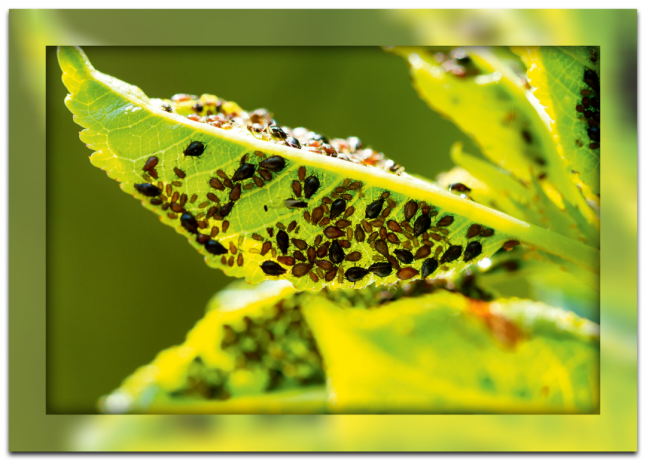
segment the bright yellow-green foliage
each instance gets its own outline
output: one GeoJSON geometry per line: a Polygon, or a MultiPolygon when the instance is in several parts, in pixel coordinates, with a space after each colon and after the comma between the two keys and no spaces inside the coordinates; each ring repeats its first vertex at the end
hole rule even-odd
{"type": "Polygon", "coordinates": [[[519,48],[514,49],[524,61],[528,69],[527,76],[531,84],[537,88],[534,94],[545,108],[553,122],[554,133],[560,153],[570,162],[572,167],[580,177],[582,182],[595,194],[600,194],[600,153],[599,142],[590,139],[588,131],[591,127],[585,114],[600,116],[598,91],[593,90],[584,78],[586,69],[598,75],[600,67],[598,47],[545,47],[519,48]]]}
{"type": "MultiPolygon", "coordinates": [[[[120,388],[104,399],[102,409],[109,412],[127,411],[153,413],[294,413],[333,412],[350,413],[383,412],[395,413],[492,412],[589,412],[595,409],[597,400],[598,327],[589,321],[539,303],[514,299],[489,302],[478,301],[441,289],[431,293],[405,294],[397,300],[380,305],[376,299],[393,291],[382,288],[368,289],[369,297],[357,290],[329,297],[305,293],[295,295],[294,289],[283,283],[266,283],[252,289],[236,285],[215,297],[205,317],[188,335],[185,343],[162,352],[151,364],[136,371],[120,388]],[[252,322],[275,317],[277,304],[287,311],[303,311],[298,320],[309,326],[324,363],[327,391],[320,382],[308,383],[302,380],[288,388],[267,389],[266,369],[272,365],[278,349],[290,350],[305,357],[315,352],[311,342],[273,338],[263,349],[259,367],[249,367],[249,363],[236,363],[230,349],[220,347],[230,326],[242,337],[252,322]],[[215,392],[216,382],[197,382],[191,367],[197,357],[212,374],[221,373],[234,397],[215,392]],[[210,385],[211,391],[195,391],[201,385],[210,385]]],[[[245,346],[242,338],[233,347],[245,346]]]]}
{"type": "Polygon", "coordinates": [[[299,290],[318,290],[323,287],[360,288],[372,283],[379,285],[423,277],[422,263],[433,258],[440,266],[428,275],[432,277],[449,277],[499,250],[507,241],[518,241],[551,253],[593,271],[598,271],[598,250],[577,241],[514,218],[401,172],[374,152],[358,151],[331,157],[314,148],[296,148],[267,133],[268,126],[259,132],[235,120],[251,117],[233,102],[206,95],[199,99],[178,96],[172,100],[149,99],[141,90],[94,70],[80,48],[63,47],[58,51],[64,82],[71,94],[65,100],[77,123],[86,128],[80,137],[94,151],[91,161],[121,183],[121,189],[141,200],[143,206],[159,215],[161,221],[185,235],[210,266],[222,269],[226,274],[255,283],[268,279],[288,279],[299,290]],[[388,261],[394,270],[383,278],[372,272],[353,276],[347,271],[355,267],[367,269],[374,263],[388,261]],[[342,262],[330,264],[326,259],[330,249],[321,248],[337,239],[347,257],[342,262]],[[415,225],[422,214],[431,217],[430,227],[415,236],[415,225]],[[320,185],[307,197],[307,179],[316,177],[320,185]],[[404,206],[411,201],[417,206],[415,215],[407,220],[404,206]],[[235,181],[242,165],[257,173],[235,181]],[[274,155],[283,158],[278,168],[262,163],[274,155]],[[193,142],[199,142],[198,156],[185,155],[193,142]],[[209,118],[208,106],[225,118],[224,122],[209,118]],[[394,252],[405,251],[416,258],[410,264],[394,252]],[[332,212],[334,202],[342,201],[343,212],[335,216],[332,212]],[[469,233],[474,223],[483,227],[482,234],[469,233]]]}

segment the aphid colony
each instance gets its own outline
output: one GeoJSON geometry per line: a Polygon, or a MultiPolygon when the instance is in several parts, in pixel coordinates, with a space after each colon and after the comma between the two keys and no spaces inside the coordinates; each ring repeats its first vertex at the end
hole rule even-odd
{"type": "Polygon", "coordinates": [[[236,379],[231,376],[240,370],[254,380],[254,385],[259,393],[300,386],[320,385],[325,383],[325,375],[320,354],[309,327],[302,315],[298,303],[300,295],[281,300],[262,316],[254,317],[244,316],[240,324],[234,323],[222,325],[222,339],[216,346],[232,358],[234,363],[234,370],[230,371],[206,365],[199,355],[189,366],[183,387],[173,392],[173,396],[223,400],[236,395],[236,379]]]}
{"type": "Polygon", "coordinates": [[[228,101],[209,95],[204,95],[199,98],[193,95],[178,94],[160,105],[161,110],[186,116],[189,120],[208,124],[215,127],[227,130],[235,128],[245,129],[258,139],[341,159],[347,161],[368,166],[374,166],[389,172],[399,175],[403,174],[404,168],[388,159],[381,153],[365,147],[357,137],[351,137],[347,139],[331,139],[303,128],[290,129],[284,126],[279,126],[266,109],[259,109],[250,113],[243,110],[234,102],[228,101]]]}
{"type": "MultiPolygon", "coordinates": [[[[579,118],[587,123],[587,134],[590,142],[588,146],[591,149],[600,149],[600,83],[598,74],[593,70],[586,68],[583,73],[582,81],[585,87],[580,92],[581,98],[579,102],[576,106],[576,111],[580,114],[579,118]]],[[[597,59],[597,53],[591,47],[591,58],[597,59]]]]}

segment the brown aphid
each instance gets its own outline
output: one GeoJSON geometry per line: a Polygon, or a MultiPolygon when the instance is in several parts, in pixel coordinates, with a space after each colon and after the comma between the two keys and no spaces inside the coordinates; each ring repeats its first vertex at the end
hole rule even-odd
{"type": "Polygon", "coordinates": [[[203,234],[199,233],[196,238],[197,243],[204,245],[206,242],[210,240],[210,236],[208,235],[203,234]]]}
{"type": "Polygon", "coordinates": [[[330,261],[324,260],[318,260],[315,262],[317,266],[318,267],[325,271],[329,271],[334,268],[334,266],[330,261]]]}
{"type": "Polygon", "coordinates": [[[191,197],[190,202],[191,204],[195,203],[196,199],[197,201],[198,196],[197,194],[193,194],[191,197]]]}
{"type": "Polygon", "coordinates": [[[434,233],[430,233],[429,236],[436,241],[441,241],[442,239],[442,237],[438,234],[434,233]]]}
{"type": "Polygon", "coordinates": [[[354,251],[346,256],[346,260],[350,261],[351,262],[355,262],[361,259],[362,258],[362,254],[360,252],[356,251],[354,251]]]}
{"type": "Polygon", "coordinates": [[[182,170],[177,167],[174,167],[174,171],[178,178],[183,179],[186,177],[186,173],[182,170]]]}
{"type": "Polygon", "coordinates": [[[217,236],[219,232],[219,228],[215,226],[211,228],[211,237],[213,238],[217,236]]]}
{"type": "Polygon", "coordinates": [[[318,282],[319,280],[318,276],[312,271],[311,272],[310,270],[309,275],[311,279],[314,283],[318,282]]]}
{"type": "Polygon", "coordinates": [[[479,235],[482,230],[482,226],[478,224],[472,224],[468,229],[466,237],[469,239],[479,235]]]}
{"type": "Polygon", "coordinates": [[[234,256],[230,256],[230,257],[227,264],[228,264],[229,267],[232,267],[234,264],[235,260],[234,256]]]}
{"type": "Polygon", "coordinates": [[[418,275],[419,271],[411,267],[407,267],[403,269],[402,269],[397,272],[397,277],[401,280],[408,280],[418,275]]]}
{"type": "Polygon", "coordinates": [[[201,219],[203,219],[205,217],[205,213],[203,212],[199,212],[201,213],[197,214],[196,218],[201,219]]]}
{"type": "Polygon", "coordinates": [[[285,225],[279,222],[275,225],[281,230],[286,230],[286,229],[285,225]]]}
{"type": "Polygon", "coordinates": [[[180,199],[179,201],[180,205],[184,206],[188,200],[188,196],[185,194],[181,194],[180,199]]]}
{"type": "Polygon", "coordinates": [[[373,232],[368,238],[367,242],[370,244],[371,244],[379,237],[378,232],[373,232]]]}
{"type": "MultiPolygon", "coordinates": [[[[322,198],[322,202],[325,204],[330,205],[333,203],[333,200],[326,196],[322,198]]],[[[327,208],[325,208],[326,210],[327,213],[327,208]]]]}
{"type": "Polygon", "coordinates": [[[361,243],[362,242],[365,240],[365,233],[361,225],[357,224],[355,228],[355,237],[356,241],[361,243]]]}
{"type": "Polygon", "coordinates": [[[251,238],[257,241],[262,242],[264,241],[264,238],[260,235],[256,233],[253,233],[251,238]]]}
{"type": "Polygon", "coordinates": [[[287,256],[281,256],[277,257],[278,262],[282,263],[284,265],[293,266],[295,262],[295,260],[293,257],[287,256]]]}
{"type": "Polygon", "coordinates": [[[254,188],[254,184],[252,183],[248,183],[246,184],[242,187],[244,191],[245,190],[250,190],[254,188]]]}
{"type": "Polygon", "coordinates": [[[384,219],[388,217],[390,215],[392,208],[388,207],[382,211],[381,217],[384,219]]]}
{"type": "Polygon", "coordinates": [[[304,166],[300,166],[298,170],[298,177],[300,181],[303,181],[305,179],[306,175],[306,169],[304,166]]]}
{"type": "Polygon", "coordinates": [[[312,223],[312,224],[316,225],[320,221],[324,214],[324,210],[320,207],[318,207],[313,210],[311,219],[312,223]]]}
{"type": "Polygon", "coordinates": [[[183,186],[182,182],[178,181],[172,181],[171,184],[175,187],[181,187],[183,186]]]}
{"type": "Polygon", "coordinates": [[[207,198],[213,202],[218,203],[220,202],[219,198],[214,194],[210,192],[206,194],[207,198]]]}
{"type": "Polygon", "coordinates": [[[437,222],[436,226],[440,227],[444,227],[449,226],[454,222],[454,217],[449,215],[443,217],[437,222]]]}
{"type": "Polygon", "coordinates": [[[269,236],[269,237],[273,237],[274,231],[273,227],[268,227],[266,230],[269,236]]]}
{"type": "Polygon", "coordinates": [[[329,226],[324,229],[324,234],[328,239],[332,239],[339,238],[345,235],[345,232],[344,232],[338,228],[333,226],[329,226]]]}
{"type": "Polygon", "coordinates": [[[504,249],[509,250],[520,244],[520,242],[516,240],[509,240],[505,242],[503,246],[504,249]]]}
{"type": "Polygon", "coordinates": [[[343,219],[341,219],[337,221],[336,226],[341,229],[347,228],[347,227],[351,225],[351,222],[347,220],[343,219]]]}
{"type": "Polygon", "coordinates": [[[234,186],[229,195],[230,202],[231,201],[236,201],[240,198],[241,192],[241,183],[240,185],[239,183],[234,186]]]}
{"type": "Polygon", "coordinates": [[[372,227],[366,220],[362,220],[361,222],[361,226],[362,226],[365,233],[371,233],[372,231],[372,227]]]}
{"type": "Polygon", "coordinates": [[[289,232],[293,231],[295,229],[297,225],[296,221],[293,221],[288,225],[287,230],[289,232]]]}
{"type": "MultiPolygon", "coordinates": [[[[157,179],[159,178],[157,171],[154,169],[152,169],[148,171],[148,173],[152,178],[157,179]]],[[[180,185],[178,186],[181,186],[181,182],[180,185]]]]}
{"type": "MultiPolygon", "coordinates": [[[[413,246],[410,241],[407,240],[402,243],[402,245],[405,249],[412,250],[413,246]]],[[[416,241],[418,240],[412,240],[416,242],[419,247],[419,243],[416,241]]]]}
{"type": "Polygon", "coordinates": [[[387,239],[387,235],[388,233],[386,227],[381,227],[379,231],[379,234],[381,238],[385,240],[387,239]]]}
{"type": "Polygon", "coordinates": [[[160,160],[155,156],[153,156],[149,158],[148,159],[143,167],[143,171],[149,171],[155,168],[160,160]]]}
{"type": "Polygon", "coordinates": [[[258,173],[265,181],[271,181],[272,177],[273,177],[271,172],[265,169],[260,169],[259,168],[258,173]]]}
{"type": "Polygon", "coordinates": [[[271,254],[272,258],[276,258],[277,256],[277,252],[275,248],[272,248],[271,250],[271,254]]]}
{"type": "Polygon", "coordinates": [[[257,176],[254,175],[252,178],[255,185],[260,188],[264,186],[265,184],[263,180],[257,176]]]}
{"type": "Polygon", "coordinates": [[[357,190],[363,187],[363,183],[358,181],[357,182],[353,182],[347,187],[351,190],[357,190]]]}
{"type": "Polygon", "coordinates": [[[322,204],[321,207],[326,215],[327,214],[331,211],[330,210],[329,208],[326,204],[322,204]]]}
{"type": "Polygon", "coordinates": [[[205,221],[201,220],[197,222],[198,226],[200,229],[204,229],[208,228],[208,223],[205,221]]]}
{"type": "Polygon", "coordinates": [[[341,247],[345,249],[349,249],[351,247],[351,243],[347,240],[338,240],[341,247]]]}
{"type": "Polygon", "coordinates": [[[480,236],[483,237],[490,237],[494,235],[494,230],[491,228],[483,227],[480,233],[480,236]]]}
{"type": "Polygon", "coordinates": [[[314,262],[316,258],[316,251],[314,247],[310,246],[307,251],[307,258],[309,263],[314,263],[314,262]]]}
{"type": "Polygon", "coordinates": [[[380,228],[383,226],[384,222],[385,221],[381,219],[377,219],[375,220],[370,222],[370,224],[374,227],[380,228]]]}
{"type": "Polygon", "coordinates": [[[353,232],[352,228],[348,228],[346,231],[346,238],[350,241],[352,241],[353,237],[353,232]]]}
{"type": "Polygon", "coordinates": [[[226,256],[222,256],[221,258],[221,262],[224,266],[225,264],[226,266],[227,260],[226,256]]]}
{"type": "Polygon", "coordinates": [[[177,203],[172,203],[171,206],[171,210],[174,212],[178,213],[182,213],[184,212],[184,208],[180,205],[177,203]]]}
{"type": "Polygon", "coordinates": [[[263,256],[267,254],[271,249],[272,247],[272,243],[269,241],[265,241],[262,246],[261,251],[261,255],[263,256]]]}
{"type": "Polygon", "coordinates": [[[388,243],[389,242],[393,244],[400,244],[400,241],[396,234],[392,233],[388,233],[387,236],[388,243]]]}
{"type": "Polygon", "coordinates": [[[305,211],[304,214],[304,218],[307,223],[310,223],[311,221],[311,215],[309,211],[305,211]]]}
{"type": "Polygon", "coordinates": [[[375,243],[375,250],[386,257],[388,257],[389,253],[387,244],[384,240],[380,239],[378,239],[375,243]]]}
{"type": "Polygon", "coordinates": [[[307,260],[305,256],[302,252],[299,251],[295,251],[294,254],[294,258],[299,261],[301,262],[305,262],[307,260]]]}
{"type": "Polygon", "coordinates": [[[345,193],[347,194],[342,194],[341,197],[342,198],[347,201],[349,201],[353,199],[353,196],[349,194],[345,193]]]}
{"type": "Polygon", "coordinates": [[[229,242],[229,252],[234,255],[237,254],[237,249],[236,245],[232,242],[229,242]]]}
{"type": "Polygon", "coordinates": [[[391,255],[392,256],[388,256],[387,260],[397,271],[401,270],[401,267],[398,260],[393,256],[391,255]]]}
{"type": "Polygon", "coordinates": [[[157,206],[163,203],[162,200],[161,200],[157,198],[154,198],[150,200],[150,204],[157,206]]]}
{"type": "Polygon", "coordinates": [[[300,182],[296,180],[293,180],[291,186],[293,191],[296,197],[301,197],[302,193],[302,187],[300,182]]]}
{"type": "Polygon", "coordinates": [[[430,206],[423,206],[422,209],[422,213],[426,215],[428,215],[429,214],[431,210],[430,206]]]}
{"type": "Polygon", "coordinates": [[[229,227],[229,221],[225,220],[222,224],[222,230],[225,234],[226,233],[229,227]]]}
{"type": "Polygon", "coordinates": [[[209,182],[209,183],[211,187],[217,189],[215,190],[223,191],[225,188],[222,182],[217,178],[211,178],[209,182]]]}
{"type": "Polygon", "coordinates": [[[387,226],[391,231],[399,233],[402,233],[402,228],[397,222],[393,220],[390,220],[387,222],[387,226]]]}
{"type": "Polygon", "coordinates": [[[167,184],[166,187],[166,195],[171,196],[173,192],[171,184],[167,184]]]}
{"type": "Polygon", "coordinates": [[[305,241],[300,239],[292,238],[292,243],[300,250],[306,250],[308,246],[306,242],[305,241]]]}
{"type": "Polygon", "coordinates": [[[302,263],[298,263],[300,264],[296,264],[292,270],[292,275],[299,278],[304,276],[309,273],[313,266],[312,264],[302,263]]]}
{"type": "Polygon", "coordinates": [[[206,201],[201,203],[197,206],[201,209],[203,209],[207,207],[211,204],[209,201],[206,201]]]}
{"type": "Polygon", "coordinates": [[[217,170],[216,173],[218,176],[224,180],[224,179],[228,179],[228,175],[222,170],[217,170]]]}
{"type": "Polygon", "coordinates": [[[429,256],[431,252],[431,247],[426,245],[422,245],[416,252],[414,256],[415,259],[418,260],[425,258],[429,256]]]}
{"type": "Polygon", "coordinates": [[[328,217],[324,217],[319,223],[319,226],[324,227],[328,225],[330,223],[330,219],[328,217]]]}
{"type": "Polygon", "coordinates": [[[450,191],[465,192],[471,192],[471,189],[467,186],[461,183],[454,183],[449,186],[450,191]]]}
{"type": "Polygon", "coordinates": [[[328,283],[329,282],[333,281],[336,276],[338,272],[338,268],[336,267],[333,268],[333,269],[325,273],[325,279],[328,283]]]}
{"type": "Polygon", "coordinates": [[[173,213],[169,212],[168,214],[167,212],[167,216],[171,219],[177,219],[177,215],[173,213]]]}
{"type": "Polygon", "coordinates": [[[346,218],[346,219],[354,214],[355,209],[353,206],[349,206],[344,213],[343,217],[346,218]]]}
{"type": "Polygon", "coordinates": [[[323,236],[319,234],[320,235],[317,235],[314,242],[314,246],[318,247],[321,244],[323,236]]]}
{"type": "Polygon", "coordinates": [[[410,225],[408,222],[404,221],[401,225],[403,229],[410,233],[413,233],[414,231],[413,227],[411,226],[410,225]]]}
{"type": "Polygon", "coordinates": [[[345,187],[336,187],[334,190],[335,193],[340,194],[345,193],[346,191],[345,187]]]}
{"type": "Polygon", "coordinates": [[[316,250],[316,254],[319,258],[323,258],[327,256],[329,245],[330,247],[330,242],[327,242],[322,245],[316,250]]]}
{"type": "Polygon", "coordinates": [[[244,262],[244,260],[242,252],[240,252],[237,257],[237,265],[240,267],[242,267],[244,262]]]}

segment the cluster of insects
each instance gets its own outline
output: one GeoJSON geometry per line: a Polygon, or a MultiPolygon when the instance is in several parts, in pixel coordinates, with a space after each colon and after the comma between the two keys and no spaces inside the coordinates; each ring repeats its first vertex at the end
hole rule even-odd
{"type": "Polygon", "coordinates": [[[161,106],[162,110],[185,115],[188,119],[226,130],[237,128],[244,129],[259,139],[336,158],[347,161],[368,166],[373,166],[394,174],[400,175],[404,172],[404,168],[384,156],[384,154],[364,146],[360,139],[356,137],[328,139],[327,137],[300,127],[292,129],[285,126],[281,126],[273,119],[272,114],[265,109],[258,109],[250,113],[241,109],[237,104],[209,95],[204,95],[199,98],[195,95],[177,94],[161,106]]]}
{"type": "Polygon", "coordinates": [[[581,114],[580,119],[586,122],[588,126],[587,131],[588,137],[591,142],[588,147],[591,149],[600,149],[600,83],[598,74],[594,71],[590,69],[585,69],[583,75],[583,81],[587,87],[580,91],[581,99],[576,107],[576,111],[581,114]]]}
{"type": "Polygon", "coordinates": [[[459,78],[468,77],[474,77],[480,75],[481,73],[480,69],[474,65],[466,50],[462,48],[454,48],[447,53],[443,52],[438,52],[433,55],[434,59],[444,71],[459,78]]]}

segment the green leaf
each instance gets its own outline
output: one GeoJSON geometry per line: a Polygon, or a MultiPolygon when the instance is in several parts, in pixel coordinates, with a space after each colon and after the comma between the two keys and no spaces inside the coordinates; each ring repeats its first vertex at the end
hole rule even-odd
{"type": "Polygon", "coordinates": [[[598,228],[598,218],[575,185],[550,131],[547,118],[540,113],[532,102],[533,97],[525,80],[502,52],[496,48],[421,48],[395,47],[392,51],[406,58],[409,63],[414,85],[422,98],[434,109],[450,119],[476,142],[485,156],[499,167],[507,170],[527,185],[534,177],[544,188],[552,193],[551,199],[562,207],[561,201],[567,201],[584,216],[587,221],[598,228]]]}
{"type": "MultiPolygon", "coordinates": [[[[459,197],[404,173],[373,151],[349,148],[335,158],[311,150],[294,148],[264,132],[252,134],[241,119],[265,118],[269,116],[256,111],[250,116],[234,103],[206,95],[196,100],[182,94],[173,101],[150,100],[138,89],[94,70],[80,48],[63,47],[58,51],[64,82],[70,92],[65,101],[76,122],[85,128],[80,137],[94,152],[90,161],[121,183],[122,190],[140,199],[145,207],[159,215],[161,221],[188,237],[190,244],[204,255],[208,265],[222,269],[227,275],[244,278],[252,284],[268,279],[289,279],[297,289],[318,290],[324,286],[360,288],[372,283],[383,284],[419,276],[424,259],[436,258],[440,266],[431,276],[449,276],[497,251],[509,240],[519,241],[555,254],[594,271],[598,269],[598,251],[459,197]],[[259,174],[264,161],[270,157],[279,157],[284,160],[285,167],[263,169],[264,181],[256,176],[237,182],[233,190],[224,188],[244,162],[259,174]],[[397,268],[383,278],[370,273],[362,277],[349,277],[348,270],[354,267],[367,268],[376,262],[387,260],[397,268]],[[318,256],[331,250],[324,247],[336,239],[347,257],[341,264],[334,265],[318,256]],[[394,250],[405,250],[417,255],[416,260],[400,271],[394,250]],[[196,105],[206,114],[209,107],[220,114],[200,123],[197,114],[182,116],[196,105]],[[412,228],[423,215],[431,218],[431,227],[416,238],[412,228]],[[321,185],[310,198],[305,198],[305,180],[316,177],[321,185]],[[198,157],[184,155],[192,142],[201,142],[205,151],[198,157]],[[475,224],[492,229],[481,236],[467,237],[469,229],[475,224]],[[332,221],[330,211],[333,200],[341,203],[346,210],[332,221]],[[414,216],[406,222],[405,206],[411,200],[417,209],[414,216]],[[160,196],[148,197],[142,193],[141,184],[160,192],[160,196]],[[308,207],[292,209],[285,202],[293,198],[308,207]],[[180,215],[188,217],[190,226],[182,226],[180,215]],[[153,156],[157,165],[143,170],[153,156]],[[205,247],[197,238],[211,239],[205,247]],[[217,255],[207,252],[208,247],[218,249],[217,255]],[[281,242],[289,244],[282,255],[281,242]],[[227,215],[224,211],[226,206],[234,206],[227,215]],[[275,271],[262,268],[272,263],[275,271]],[[175,199],[174,208],[165,209],[175,199]],[[472,251],[465,250],[470,242],[472,251]],[[420,250],[424,245],[431,251],[420,250]]],[[[351,139],[336,142],[339,149],[351,143],[351,139]]]]}
{"type": "Polygon", "coordinates": [[[341,308],[320,296],[308,302],[304,308],[305,317],[311,326],[326,365],[331,411],[343,413],[484,413],[491,412],[514,413],[562,413],[593,412],[598,406],[598,371],[599,345],[598,326],[573,314],[530,301],[516,299],[502,300],[487,303],[444,291],[438,292],[411,299],[406,298],[368,310],[341,308]]]}
{"type": "Polygon", "coordinates": [[[531,84],[537,88],[534,94],[545,108],[553,121],[553,129],[562,155],[571,163],[571,167],[593,194],[600,194],[600,143],[598,138],[591,138],[590,130],[599,128],[600,115],[599,106],[599,86],[590,86],[585,77],[587,70],[599,83],[599,47],[550,47],[516,48],[517,53],[521,56],[528,68],[528,78],[531,84]]]}

